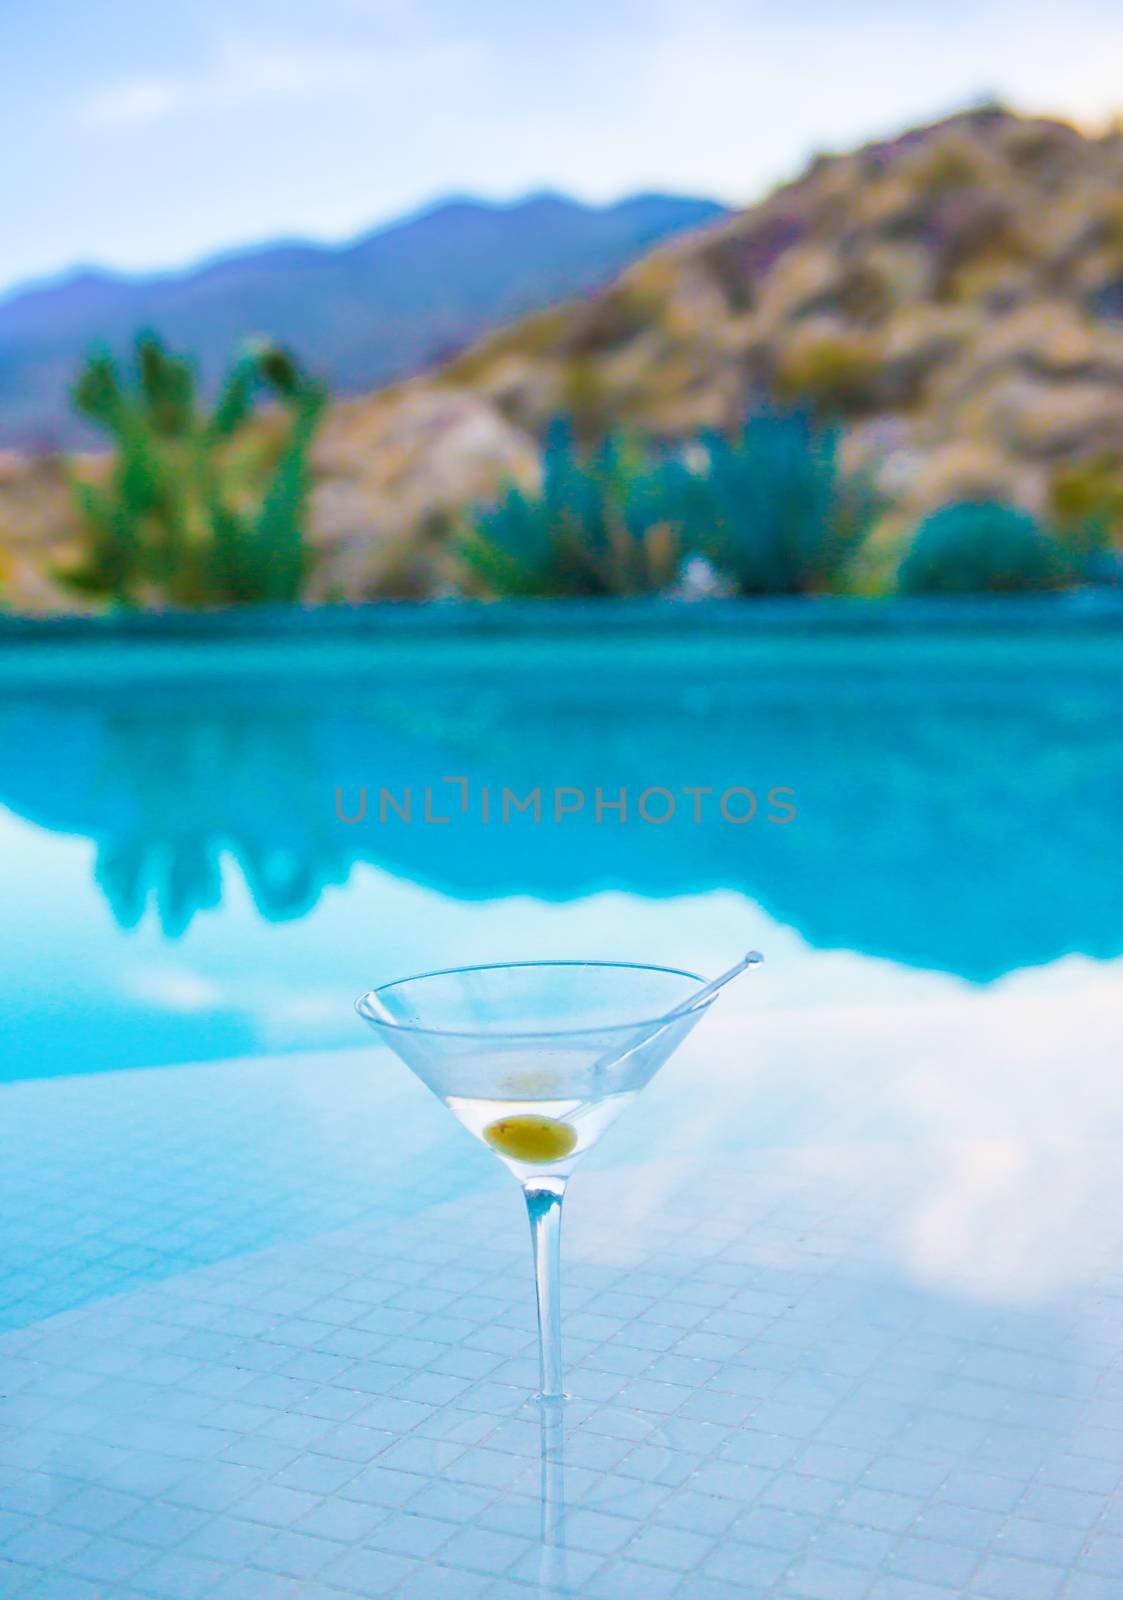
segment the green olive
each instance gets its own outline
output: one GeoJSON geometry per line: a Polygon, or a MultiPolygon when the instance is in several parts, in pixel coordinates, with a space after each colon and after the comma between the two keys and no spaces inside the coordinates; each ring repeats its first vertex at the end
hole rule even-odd
{"type": "Polygon", "coordinates": [[[522,1162],[554,1162],[572,1153],[577,1143],[577,1132],[573,1127],[562,1121],[535,1114],[519,1114],[498,1119],[483,1130],[483,1139],[500,1154],[522,1162]]]}

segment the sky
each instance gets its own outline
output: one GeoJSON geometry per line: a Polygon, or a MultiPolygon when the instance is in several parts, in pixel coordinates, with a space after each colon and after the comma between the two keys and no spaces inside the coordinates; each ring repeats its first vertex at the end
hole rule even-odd
{"type": "Polygon", "coordinates": [[[915,4],[888,0],[569,0],[565,6],[489,0],[171,0],[0,0],[0,169],[7,215],[0,241],[0,289],[88,262],[134,271],[174,267],[218,251],[280,236],[339,240],[455,192],[503,200],[546,187],[597,202],[652,188],[746,203],[797,171],[817,151],[842,149],[988,97],[1099,127],[1123,107],[1123,9],[1118,0],[952,0],[915,4]]]}

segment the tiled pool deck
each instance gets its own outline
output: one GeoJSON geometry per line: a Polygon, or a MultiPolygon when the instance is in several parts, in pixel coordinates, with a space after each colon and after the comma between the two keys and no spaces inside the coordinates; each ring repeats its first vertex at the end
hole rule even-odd
{"type": "MultiPolygon", "coordinates": [[[[820,1140],[815,1151],[728,1151],[701,1132],[692,1157],[657,1162],[641,1108],[573,1184],[566,1240],[566,1336],[572,1400],[545,1440],[529,1396],[536,1375],[528,1255],[517,1191],[434,1106],[409,1094],[383,1112],[377,1160],[358,1058],[336,1057],[9,1085],[4,1196],[9,1330],[0,1337],[0,1587],[4,1599],[341,1600],[348,1596],[512,1600],[575,1594],[602,1600],[718,1600],[752,1596],[816,1600],[1118,1600],[1123,1588],[1123,1277],[1097,1269],[1049,1302],[986,1302],[903,1274],[893,1241],[931,1166],[904,1141],[820,1140]],[[80,1161],[101,1180],[85,1197],[73,1181],[80,1161]]],[[[1095,1163],[1095,1152],[1070,1147],[1056,1159],[1095,1163]]]]}

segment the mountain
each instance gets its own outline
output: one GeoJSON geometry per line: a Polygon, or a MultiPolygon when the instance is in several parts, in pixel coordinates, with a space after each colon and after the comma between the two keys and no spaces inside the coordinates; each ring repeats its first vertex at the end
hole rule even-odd
{"type": "Polygon", "coordinates": [[[264,332],[288,344],[344,393],[364,390],[421,369],[464,346],[485,331],[559,298],[605,284],[628,261],[668,236],[713,220],[724,209],[712,201],[655,194],[637,196],[606,207],[587,206],[558,195],[540,194],[507,206],[457,198],[338,247],[285,242],[218,258],[185,272],[139,279],[86,269],[61,282],[28,288],[0,302],[0,445],[31,447],[81,441],[84,436],[69,411],[67,387],[84,352],[96,341],[123,350],[139,326],[153,326],[173,345],[194,353],[206,380],[214,382],[245,335],[264,332]]]}
{"type": "Polygon", "coordinates": [[[353,593],[376,593],[416,559],[416,529],[505,476],[534,478],[536,449],[551,415],[572,412],[588,432],[615,425],[677,442],[710,427],[730,428],[763,399],[802,404],[842,425],[844,461],[874,474],[888,510],[869,549],[871,586],[889,581],[903,540],[923,514],[953,499],[998,498],[1072,522],[1110,521],[1123,537],[1123,130],[1092,138],[1063,123],[984,106],[849,153],[824,157],[761,203],[654,249],[602,290],[521,319],[413,383],[337,407],[323,430],[315,522],[336,580],[353,593]]]}

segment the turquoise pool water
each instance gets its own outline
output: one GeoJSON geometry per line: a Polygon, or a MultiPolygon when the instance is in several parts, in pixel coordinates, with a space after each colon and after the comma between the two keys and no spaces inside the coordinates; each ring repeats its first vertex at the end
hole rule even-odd
{"type": "Polygon", "coordinates": [[[8,646],[0,657],[0,844],[7,884],[0,910],[6,989],[1,1072],[9,1080],[359,1043],[350,999],[376,981],[428,966],[531,955],[620,956],[716,971],[749,942],[769,951],[769,990],[814,1005],[830,994],[923,986],[935,996],[1002,982],[1029,968],[1092,972],[1123,954],[1123,642],[1118,634],[999,633],[757,638],[743,635],[308,641],[8,646]]]}

